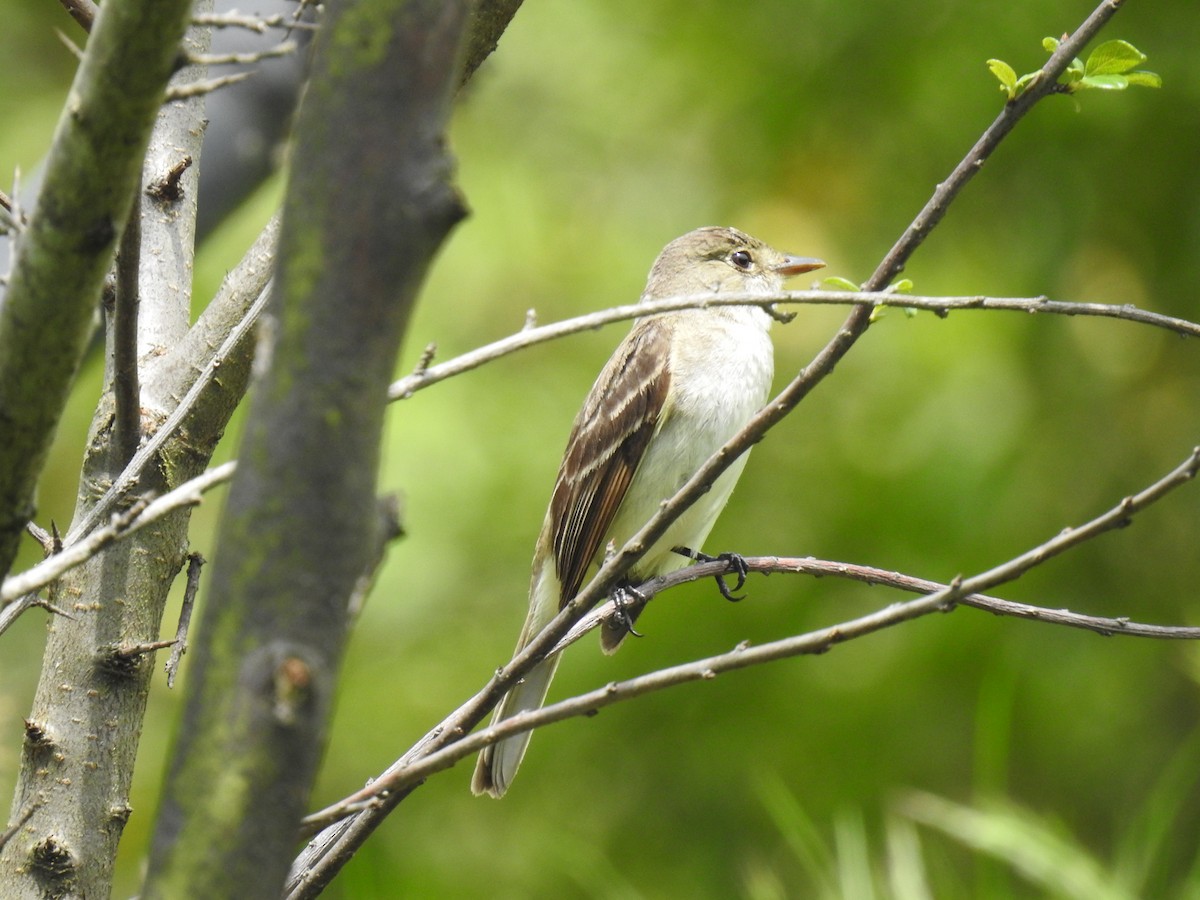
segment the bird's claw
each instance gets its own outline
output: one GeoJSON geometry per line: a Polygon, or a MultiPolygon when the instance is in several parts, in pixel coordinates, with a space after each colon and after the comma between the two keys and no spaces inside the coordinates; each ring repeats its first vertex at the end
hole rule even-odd
{"type": "Polygon", "coordinates": [[[640,638],[645,636],[633,627],[634,620],[636,616],[629,613],[629,607],[634,604],[644,606],[648,598],[634,587],[630,586],[623,586],[615,589],[611,597],[613,603],[614,611],[610,621],[615,627],[623,629],[625,633],[631,636],[640,638]]]}
{"type": "Polygon", "coordinates": [[[731,589],[725,581],[727,573],[722,573],[714,576],[721,594],[723,598],[731,602],[737,602],[745,599],[745,595],[739,596],[735,593],[743,588],[746,582],[746,577],[750,570],[748,564],[743,556],[734,552],[725,552],[714,556],[685,547],[674,547],[673,551],[698,562],[709,562],[720,561],[726,563],[730,572],[736,575],[738,581],[731,589]]]}

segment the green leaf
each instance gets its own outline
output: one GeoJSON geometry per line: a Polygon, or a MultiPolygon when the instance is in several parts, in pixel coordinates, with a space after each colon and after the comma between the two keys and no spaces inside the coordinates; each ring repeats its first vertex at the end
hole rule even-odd
{"type": "Polygon", "coordinates": [[[1130,85],[1137,85],[1155,88],[1161,88],[1162,84],[1162,78],[1158,74],[1147,71],[1135,71],[1127,74],[1126,77],[1130,85]]]}
{"type": "Polygon", "coordinates": [[[836,290],[858,292],[861,288],[856,284],[847,279],[837,276],[831,276],[823,278],[821,283],[831,290],[836,290]]]}
{"type": "Polygon", "coordinates": [[[1042,41],[1042,45],[1043,49],[1050,53],[1053,53],[1059,45],[1059,40],[1051,37],[1045,37],[1042,41]]]}
{"type": "Polygon", "coordinates": [[[1076,57],[1065,71],[1062,77],[1062,83],[1072,84],[1082,79],[1086,73],[1086,68],[1084,63],[1076,57]]]}
{"type": "Polygon", "coordinates": [[[1100,45],[1089,55],[1086,65],[1086,76],[1115,75],[1123,75],[1146,61],[1147,57],[1134,46],[1123,40],[1112,40],[1100,45]]]}
{"type": "Polygon", "coordinates": [[[911,293],[914,285],[913,280],[906,278],[902,278],[892,283],[889,287],[889,292],[904,293],[911,293]]]}
{"type": "Polygon", "coordinates": [[[1017,76],[1014,69],[1004,61],[997,59],[989,59],[986,64],[992,73],[1000,82],[1000,89],[1008,95],[1010,99],[1014,97],[1014,93],[1017,81],[1017,76]]]}
{"type": "Polygon", "coordinates": [[[1107,90],[1124,90],[1128,85],[1128,79],[1125,75],[1110,74],[1083,77],[1075,87],[1107,90]]]}

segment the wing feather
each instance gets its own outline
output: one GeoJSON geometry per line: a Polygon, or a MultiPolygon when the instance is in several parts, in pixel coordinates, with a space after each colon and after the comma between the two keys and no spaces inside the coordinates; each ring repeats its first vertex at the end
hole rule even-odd
{"type": "Polygon", "coordinates": [[[669,356],[671,332],[669,321],[656,318],[640,321],[613,354],[589,394],[573,426],[553,492],[549,512],[557,570],[562,588],[560,607],[574,597],[596,557],[650,441],[666,413],[670,388],[669,356]]]}

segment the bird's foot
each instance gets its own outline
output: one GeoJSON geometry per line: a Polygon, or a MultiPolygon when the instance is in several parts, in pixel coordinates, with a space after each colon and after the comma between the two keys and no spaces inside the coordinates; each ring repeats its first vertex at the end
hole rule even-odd
{"type": "Polygon", "coordinates": [[[637,616],[648,601],[647,597],[635,588],[631,586],[619,586],[612,591],[611,598],[614,608],[614,613],[609,621],[614,629],[618,629],[629,635],[640,638],[644,636],[633,627],[637,616]]]}
{"type": "Polygon", "coordinates": [[[727,573],[717,574],[715,578],[721,595],[728,601],[735,602],[745,599],[745,595],[739,596],[735,593],[744,587],[749,570],[749,566],[743,556],[734,552],[724,552],[715,556],[681,546],[672,548],[674,552],[687,557],[697,562],[709,562],[720,561],[726,563],[730,572],[736,575],[738,581],[731,589],[725,581],[727,573]]]}

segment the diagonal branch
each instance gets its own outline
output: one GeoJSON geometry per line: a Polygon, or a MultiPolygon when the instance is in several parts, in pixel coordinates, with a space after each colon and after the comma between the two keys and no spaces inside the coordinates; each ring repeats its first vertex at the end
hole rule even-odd
{"type": "MultiPolygon", "coordinates": [[[[427,755],[460,740],[513,684],[549,653],[575,622],[604,598],[639,557],[693,504],[722,472],[792,410],[838,363],[870,325],[871,305],[858,305],[832,339],[807,367],[738,434],[728,442],[667,502],[626,545],[604,564],[594,578],[528,646],[490,680],[487,686],[414,747],[409,756],[427,755]]],[[[932,228],[942,218],[949,203],[982,166],[987,157],[1035,103],[1055,90],[1055,83],[1072,59],[1118,9],[1122,0],[1105,0],[1072,35],[1063,41],[1024,95],[1008,104],[951,175],[942,184],[864,286],[866,290],[880,291],[895,277],[932,228]]],[[[292,898],[313,897],[386,815],[407,795],[407,789],[390,793],[346,823],[340,823],[313,841],[295,861],[287,895],[292,898]]]]}
{"type": "Polygon", "coordinates": [[[87,537],[65,547],[62,551],[21,573],[5,579],[0,589],[0,609],[27,593],[38,591],[97,554],[100,550],[119,539],[130,535],[175,510],[199,504],[205,491],[230,480],[237,465],[231,461],[215,467],[155,499],[137,504],[122,513],[113,515],[108,524],[89,533],[87,537]]]}
{"type": "MultiPolygon", "coordinates": [[[[869,569],[828,562],[808,569],[809,560],[778,561],[770,558],[747,562],[752,569],[841,575],[926,592],[925,597],[891,605],[879,611],[812,632],[753,646],[744,641],[731,651],[604,686],[594,691],[504,720],[412,762],[400,761],[362,790],[305,819],[306,828],[323,827],[353,813],[375,809],[384,792],[406,793],[425,779],[497,740],[568,718],[592,714],[601,707],[680,684],[712,678],[721,673],[800,655],[822,654],[838,644],[932,613],[948,611],[961,604],[1003,614],[1052,621],[1107,633],[1191,639],[1200,639],[1200,629],[1165,629],[1114,620],[1101,627],[1095,618],[984,597],[981,592],[1014,580],[1049,559],[1130,522],[1132,517],[1194,479],[1200,469],[1200,447],[1195,447],[1188,457],[1162,478],[1079,527],[1066,529],[1017,557],[974,576],[943,585],[869,569]]],[[[652,579],[637,588],[648,596],[681,582],[720,573],[727,565],[723,562],[697,564],[677,573],[652,579]]],[[[571,632],[571,640],[581,637],[586,628],[571,632]]],[[[589,624],[597,625],[600,617],[588,617],[589,624]]]]}

